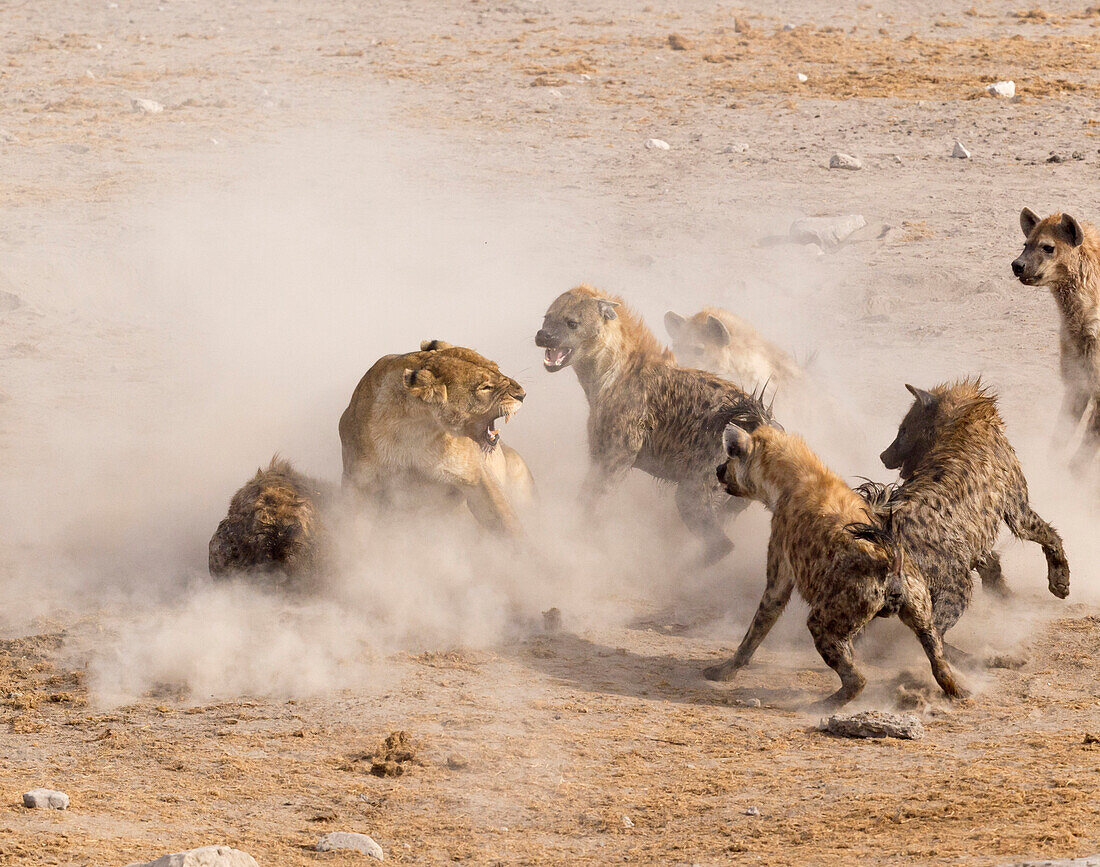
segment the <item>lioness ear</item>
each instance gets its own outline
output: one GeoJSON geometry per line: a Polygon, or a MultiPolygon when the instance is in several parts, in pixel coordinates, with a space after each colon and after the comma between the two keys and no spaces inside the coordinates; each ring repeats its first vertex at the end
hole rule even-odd
{"type": "Polygon", "coordinates": [[[717,345],[721,347],[727,346],[731,341],[731,336],[726,326],[723,322],[713,315],[708,315],[706,322],[706,332],[709,338],[717,345]]]}
{"type": "Polygon", "coordinates": [[[617,319],[617,314],[614,309],[619,306],[619,302],[603,299],[598,299],[597,302],[599,312],[602,318],[606,320],[612,320],[617,319]]]}
{"type": "Polygon", "coordinates": [[[427,402],[445,403],[447,393],[445,384],[438,381],[431,371],[424,369],[405,369],[403,376],[403,381],[406,388],[409,392],[427,402]]]}
{"type": "Polygon", "coordinates": [[[725,429],[723,436],[723,444],[727,455],[732,458],[744,458],[751,454],[753,447],[753,441],[751,435],[735,424],[731,423],[725,429]]]}
{"type": "Polygon", "coordinates": [[[1020,225],[1025,237],[1029,237],[1032,231],[1042,220],[1033,211],[1025,207],[1020,214],[1020,225]]]}
{"type": "Polygon", "coordinates": [[[1066,241],[1074,247],[1078,247],[1083,243],[1084,235],[1082,228],[1076,220],[1068,214],[1063,214],[1058,227],[1060,233],[1066,241]]]}
{"type": "Polygon", "coordinates": [[[425,340],[420,343],[420,351],[433,351],[453,348],[453,345],[441,340],[425,340]]]}
{"type": "Polygon", "coordinates": [[[936,397],[931,393],[922,389],[917,388],[907,383],[905,387],[919,401],[923,409],[927,409],[935,405],[936,401],[936,397]]]}
{"type": "Polygon", "coordinates": [[[686,322],[686,318],[670,310],[665,314],[664,321],[667,333],[676,341],[682,329],[686,322]]]}

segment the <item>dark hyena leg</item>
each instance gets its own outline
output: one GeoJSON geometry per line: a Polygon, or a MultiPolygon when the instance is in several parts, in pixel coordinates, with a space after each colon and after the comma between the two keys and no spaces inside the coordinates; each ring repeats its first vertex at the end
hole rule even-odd
{"type": "Polygon", "coordinates": [[[956,624],[969,605],[973,594],[973,581],[969,568],[953,566],[941,576],[940,580],[931,585],[935,588],[931,596],[933,622],[937,631],[942,638],[947,631],[956,624]]]}
{"type": "Polygon", "coordinates": [[[1012,593],[1003,576],[999,555],[995,552],[991,552],[983,558],[977,560],[974,566],[981,579],[983,590],[989,593],[1005,598],[1010,598],[1012,593]]]}
{"type": "Polygon", "coordinates": [[[790,599],[794,584],[793,578],[782,554],[774,543],[770,543],[767,558],[767,585],[753,620],[734,657],[722,663],[705,669],[703,674],[707,679],[719,681],[730,680],[738,670],[747,665],[755,651],[770,630],[790,599]]]}
{"type": "Polygon", "coordinates": [[[881,600],[876,604],[870,606],[848,594],[841,594],[838,598],[831,599],[828,607],[813,607],[807,623],[817,649],[823,660],[837,673],[841,680],[841,688],[820,703],[825,706],[839,706],[847,703],[861,693],[867,681],[854,665],[852,649],[852,638],[859,632],[881,607],[881,600]]]}
{"type": "Polygon", "coordinates": [[[699,566],[706,567],[720,561],[732,551],[734,546],[724,530],[725,521],[732,510],[736,514],[749,506],[749,500],[730,497],[726,494],[715,490],[716,485],[713,479],[702,481],[684,481],[677,486],[675,497],[676,506],[686,527],[704,542],[704,552],[699,566]]]}
{"type": "Polygon", "coordinates": [[[945,648],[940,634],[933,620],[933,610],[927,587],[923,580],[913,576],[906,583],[906,597],[899,612],[899,617],[918,637],[930,663],[934,677],[945,694],[952,698],[965,698],[968,694],[958,683],[954,674],[944,655],[945,648]]]}
{"type": "Polygon", "coordinates": [[[1018,538],[1035,542],[1043,548],[1048,567],[1048,587],[1051,593],[1059,598],[1066,598],[1069,593],[1070,570],[1060,536],[1054,528],[1035,513],[1026,501],[1013,510],[1005,514],[1005,520],[1011,532],[1018,538]]]}

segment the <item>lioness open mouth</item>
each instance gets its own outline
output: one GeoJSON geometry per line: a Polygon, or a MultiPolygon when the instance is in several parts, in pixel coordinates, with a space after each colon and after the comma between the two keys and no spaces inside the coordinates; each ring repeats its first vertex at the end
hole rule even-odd
{"type": "Polygon", "coordinates": [[[491,448],[495,447],[498,443],[500,438],[500,432],[495,429],[496,419],[494,419],[489,421],[486,430],[486,443],[491,448]]]}
{"type": "Polygon", "coordinates": [[[545,351],[544,366],[547,371],[555,372],[563,368],[567,363],[571,355],[573,350],[569,348],[547,348],[545,351]]]}

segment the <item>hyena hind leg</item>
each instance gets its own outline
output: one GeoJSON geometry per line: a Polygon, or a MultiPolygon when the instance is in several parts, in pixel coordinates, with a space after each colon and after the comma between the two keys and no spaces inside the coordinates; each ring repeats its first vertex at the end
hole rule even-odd
{"type": "MultiPolygon", "coordinates": [[[[862,692],[866,684],[866,678],[856,667],[853,660],[852,639],[874,615],[875,611],[868,611],[865,618],[838,617],[837,611],[815,607],[808,618],[807,625],[819,653],[828,666],[835,671],[841,680],[841,688],[818,704],[824,707],[836,707],[846,704],[862,692]]],[[[836,607],[843,608],[843,602],[836,607]]]]}
{"type": "Polygon", "coordinates": [[[749,505],[748,501],[721,494],[725,501],[709,486],[686,482],[676,486],[675,501],[678,511],[686,527],[704,543],[704,551],[698,564],[700,568],[706,568],[724,559],[735,546],[726,533],[724,525],[730,512],[738,513],[749,505]]]}
{"type": "Polygon", "coordinates": [[[1065,598],[1069,595],[1070,579],[1070,569],[1064,550],[1061,537],[1056,530],[1033,511],[1028,503],[1024,502],[1018,509],[1005,515],[1005,520],[1012,534],[1021,540],[1037,542],[1042,548],[1048,565],[1048,587],[1051,593],[1059,598],[1065,598]]]}
{"type": "Polygon", "coordinates": [[[924,581],[914,579],[908,582],[907,594],[899,612],[899,619],[915,633],[923,648],[930,663],[933,675],[940,687],[947,696],[954,699],[966,698],[968,693],[958,682],[954,673],[944,654],[944,644],[933,620],[932,604],[924,581]]]}
{"type": "Polygon", "coordinates": [[[991,552],[976,562],[974,567],[980,577],[984,591],[993,595],[1006,599],[1011,598],[1013,594],[1004,577],[1000,557],[996,552],[991,552]]]}

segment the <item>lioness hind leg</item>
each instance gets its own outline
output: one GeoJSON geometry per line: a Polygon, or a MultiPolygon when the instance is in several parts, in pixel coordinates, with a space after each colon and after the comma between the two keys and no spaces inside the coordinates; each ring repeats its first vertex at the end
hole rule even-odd
{"type": "Polygon", "coordinates": [[[931,601],[925,584],[921,579],[913,578],[907,582],[907,593],[898,616],[917,636],[925,652],[931,666],[933,675],[945,694],[954,700],[968,697],[968,692],[958,684],[956,677],[944,654],[944,645],[939,631],[934,624],[931,601]]]}

